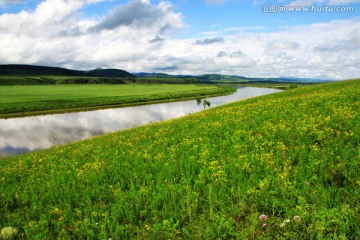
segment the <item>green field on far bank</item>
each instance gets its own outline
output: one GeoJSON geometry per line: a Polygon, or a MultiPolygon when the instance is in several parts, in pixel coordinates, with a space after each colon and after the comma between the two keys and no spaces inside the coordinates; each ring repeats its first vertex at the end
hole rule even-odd
{"type": "Polygon", "coordinates": [[[314,84],[310,84],[302,83],[304,84],[294,83],[275,83],[277,82],[271,83],[263,83],[257,82],[255,83],[249,82],[245,83],[232,84],[233,86],[244,87],[250,87],[267,88],[271,88],[283,90],[294,89],[300,86],[312,85],[314,84]]]}
{"type": "Polygon", "coordinates": [[[160,78],[135,78],[127,77],[123,78],[111,77],[80,76],[0,76],[0,86],[5,86],[28,85],[51,85],[74,84],[126,84],[130,83],[135,84],[200,84],[201,82],[197,78],[193,77],[175,78],[176,77],[160,78]]]}
{"type": "Polygon", "coordinates": [[[66,145],[14,157],[6,157],[0,161],[0,228],[6,237],[16,239],[258,239],[262,240],[325,239],[360,239],[360,80],[356,80],[302,87],[274,94],[245,100],[214,108],[180,118],[102,136],[66,145]]]}
{"type": "Polygon", "coordinates": [[[196,96],[203,97],[226,94],[235,91],[230,87],[221,87],[213,85],[175,84],[123,84],[111,85],[105,84],[95,85],[87,84],[85,85],[53,85],[19,86],[0,86],[0,117],[16,115],[31,115],[36,113],[53,112],[65,112],[71,110],[81,110],[114,106],[124,106],[158,102],[170,101],[195,98],[196,96]]]}

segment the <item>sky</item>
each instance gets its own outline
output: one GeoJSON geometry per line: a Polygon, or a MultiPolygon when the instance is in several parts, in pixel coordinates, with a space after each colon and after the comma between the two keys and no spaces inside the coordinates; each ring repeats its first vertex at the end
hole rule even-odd
{"type": "Polygon", "coordinates": [[[83,70],[98,68],[117,68],[132,72],[161,72],[171,74],[189,74],[196,75],[212,73],[253,77],[292,77],[340,80],[360,77],[360,0],[167,0],[0,0],[0,64],[29,64],[61,67],[83,70]]]}

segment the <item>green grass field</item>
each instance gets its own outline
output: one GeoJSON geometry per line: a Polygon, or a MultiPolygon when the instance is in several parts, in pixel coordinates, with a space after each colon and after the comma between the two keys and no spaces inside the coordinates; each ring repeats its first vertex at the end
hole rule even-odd
{"type": "Polygon", "coordinates": [[[252,87],[267,88],[271,88],[283,90],[293,89],[298,87],[301,86],[311,85],[312,84],[307,84],[289,83],[254,83],[248,82],[250,83],[242,83],[234,84],[235,86],[252,87]]]}
{"type": "Polygon", "coordinates": [[[360,80],[349,81],[305,87],[225,105],[181,118],[119,132],[67,145],[18,156],[5,158],[0,161],[0,227],[6,236],[22,239],[345,239],[360,239],[360,80]]]}
{"type": "Polygon", "coordinates": [[[73,84],[123,84],[127,83],[146,84],[200,84],[201,82],[196,78],[192,77],[176,78],[172,77],[164,78],[133,78],[129,77],[125,78],[111,77],[103,77],[81,76],[36,76],[38,75],[33,76],[29,75],[21,76],[0,76],[0,86],[28,85],[50,85],[73,84]]]}
{"type": "Polygon", "coordinates": [[[100,85],[47,85],[25,86],[0,86],[0,117],[12,116],[18,114],[22,115],[39,113],[43,113],[47,111],[58,112],[63,112],[74,109],[99,108],[99,107],[120,106],[149,103],[182,99],[196,98],[194,96],[206,96],[219,95],[233,92],[234,89],[227,87],[220,87],[212,85],[186,85],[164,84],[160,85],[156,84],[142,85],[129,84],[115,85],[102,84],[100,85]]]}

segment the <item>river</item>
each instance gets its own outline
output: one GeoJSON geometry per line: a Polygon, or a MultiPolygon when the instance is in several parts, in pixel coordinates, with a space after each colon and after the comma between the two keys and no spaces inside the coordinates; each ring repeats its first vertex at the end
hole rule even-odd
{"type": "MultiPolygon", "coordinates": [[[[64,144],[79,140],[88,138],[106,133],[135,127],[151,123],[169,119],[176,118],[203,110],[203,106],[197,104],[196,100],[185,101],[138,106],[130,107],[71,113],[46,115],[29,117],[4,119],[0,119],[0,156],[14,155],[50,147],[56,145],[64,144]]],[[[236,92],[230,95],[211,98],[207,99],[213,107],[240,100],[263,95],[279,92],[280,90],[265,88],[239,87],[236,92]]]]}

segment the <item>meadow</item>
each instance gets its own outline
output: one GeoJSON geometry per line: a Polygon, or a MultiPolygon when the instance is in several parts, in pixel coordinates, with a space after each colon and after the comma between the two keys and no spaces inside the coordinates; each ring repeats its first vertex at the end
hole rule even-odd
{"type": "Polygon", "coordinates": [[[179,84],[143,84],[139,85],[135,84],[117,84],[113,85],[105,84],[87,84],[85,85],[48,85],[6,86],[0,86],[0,117],[6,117],[22,115],[32,115],[41,113],[74,111],[106,107],[122,106],[137,105],[147,103],[163,102],[186,99],[191,99],[197,97],[205,97],[232,93],[236,89],[229,87],[222,87],[211,85],[179,84]]]}
{"type": "Polygon", "coordinates": [[[0,226],[2,237],[13,237],[19,239],[360,239],[360,79],[298,88],[279,93],[246,100],[210,109],[178,119],[170,120],[62,146],[18,156],[5,158],[0,161],[0,226]]]}
{"type": "Polygon", "coordinates": [[[130,83],[135,84],[201,84],[200,80],[194,77],[189,77],[177,78],[173,77],[163,78],[152,78],[148,77],[144,78],[134,78],[128,77],[124,78],[114,77],[109,77],[79,76],[16,76],[0,76],[0,86],[28,85],[50,85],[73,84],[125,84],[130,83]]]}

